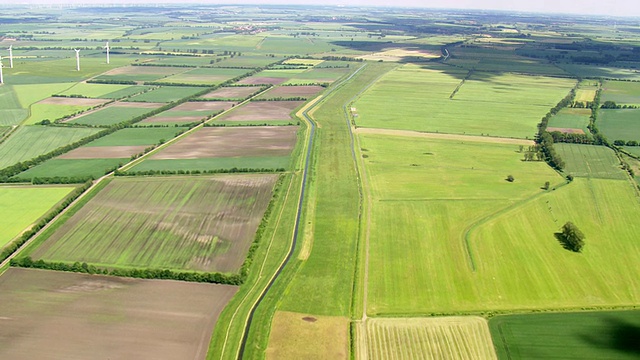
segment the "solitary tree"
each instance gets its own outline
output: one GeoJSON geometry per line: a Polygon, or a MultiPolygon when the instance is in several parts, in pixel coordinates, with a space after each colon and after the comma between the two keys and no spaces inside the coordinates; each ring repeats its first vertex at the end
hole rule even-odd
{"type": "Polygon", "coordinates": [[[512,182],[516,179],[511,175],[508,175],[506,179],[508,182],[512,182]]]}
{"type": "Polygon", "coordinates": [[[584,245],[584,241],[585,237],[583,233],[571,222],[566,222],[563,226],[561,236],[564,244],[566,248],[572,251],[576,252],[580,252],[584,245]]]}

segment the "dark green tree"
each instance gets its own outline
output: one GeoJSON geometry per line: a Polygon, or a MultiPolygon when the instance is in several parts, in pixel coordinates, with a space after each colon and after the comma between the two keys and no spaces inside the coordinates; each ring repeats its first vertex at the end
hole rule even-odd
{"type": "Polygon", "coordinates": [[[569,221],[563,225],[561,235],[564,246],[569,250],[576,252],[580,252],[584,245],[584,241],[585,237],[583,233],[578,229],[576,225],[569,221]]]}

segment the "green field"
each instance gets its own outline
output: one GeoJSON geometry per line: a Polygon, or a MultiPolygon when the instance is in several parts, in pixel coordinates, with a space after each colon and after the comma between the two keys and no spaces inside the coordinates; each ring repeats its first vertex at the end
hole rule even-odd
{"type": "Polygon", "coordinates": [[[185,130],[185,128],[170,126],[172,127],[144,128],[146,127],[132,128],[127,128],[120,130],[96,140],[93,141],[86,146],[90,147],[101,146],[126,146],[149,145],[157,144],[161,139],[168,140],[172,138],[181,131],[185,130]]]}
{"type": "Polygon", "coordinates": [[[610,179],[625,179],[625,174],[620,167],[620,163],[613,150],[607,147],[590,145],[558,143],[553,145],[561,159],[565,162],[565,167],[563,171],[574,176],[610,179]]]}
{"type": "Polygon", "coordinates": [[[23,109],[17,96],[13,90],[12,86],[0,86],[0,126],[9,126],[18,124],[28,116],[28,110],[23,109]]]}
{"type": "Polygon", "coordinates": [[[607,138],[612,143],[616,140],[622,140],[627,141],[631,140],[640,141],[640,109],[625,109],[607,110],[601,109],[599,111],[598,124],[597,122],[598,128],[607,138]]]}
{"type": "Polygon", "coordinates": [[[154,109],[144,108],[122,107],[114,106],[110,106],[74,119],[68,122],[74,124],[101,125],[111,125],[131,120],[136,117],[152,111],[154,109]]]}
{"type": "Polygon", "coordinates": [[[39,126],[23,126],[16,130],[7,140],[0,144],[0,169],[22,161],[28,160],[49,152],[62,146],[72,143],[99,131],[99,129],[79,128],[45,127],[39,126]]]}
{"type": "Polygon", "coordinates": [[[314,68],[298,74],[294,76],[283,84],[287,85],[307,84],[312,83],[330,83],[335,81],[350,71],[350,69],[342,68],[314,68]]]}
{"type": "Polygon", "coordinates": [[[92,106],[74,105],[67,105],[47,104],[37,103],[30,106],[31,114],[24,124],[32,125],[46,119],[52,122],[65,116],[69,116],[92,108],[92,106]]]}
{"type": "Polygon", "coordinates": [[[216,68],[197,68],[192,70],[165,78],[161,79],[162,82],[167,82],[185,84],[204,84],[213,86],[247,73],[250,70],[238,69],[216,68]]]}
{"type": "Polygon", "coordinates": [[[640,327],[640,311],[614,311],[534,314],[499,316],[490,319],[489,324],[495,346],[499,359],[612,359],[638,359],[638,334],[640,327]]]}
{"type": "Polygon", "coordinates": [[[84,177],[91,176],[95,179],[99,178],[119,164],[128,162],[130,158],[125,158],[115,159],[111,158],[109,159],[51,159],[15,176],[14,178],[28,180],[38,177],[44,178],[51,177],[84,177]]]}
{"type": "Polygon", "coordinates": [[[106,84],[97,84],[81,82],[70,87],[60,94],[65,96],[76,95],[92,98],[113,98],[107,95],[109,94],[121,92],[131,88],[138,91],[131,91],[134,93],[142,90],[145,87],[137,87],[128,85],[106,84]]]}
{"type": "Polygon", "coordinates": [[[71,217],[51,236],[31,254],[35,258],[53,261],[73,262],[77,261],[90,263],[95,265],[146,268],[164,268],[188,270],[229,272],[237,271],[243,262],[266,207],[271,198],[271,192],[277,177],[273,175],[251,175],[247,176],[233,176],[178,178],[116,178],[71,217]]]}
{"type": "Polygon", "coordinates": [[[540,187],[548,180],[555,189],[563,180],[542,162],[522,162],[514,145],[395,138],[378,135],[360,136],[371,188],[372,202],[368,314],[423,314],[443,312],[546,308],[605,305],[627,305],[638,301],[640,293],[627,285],[637,283],[639,269],[629,264],[637,262],[638,246],[633,240],[637,230],[632,218],[640,206],[628,181],[575,179],[571,184],[545,193],[540,187]],[[568,219],[577,224],[586,235],[587,249],[579,256],[564,249],[553,236],[568,219]],[[504,179],[509,173],[516,179],[512,184],[504,179]],[[564,277],[555,274],[577,274],[564,277]]]}
{"type": "Polygon", "coordinates": [[[176,101],[181,99],[195,94],[203,90],[203,88],[193,87],[166,86],[138,95],[134,96],[128,99],[128,101],[137,102],[171,102],[176,101]]]}
{"type": "Polygon", "coordinates": [[[551,118],[548,123],[548,127],[566,129],[577,129],[581,130],[586,134],[590,134],[590,133],[587,127],[589,123],[591,112],[589,109],[570,108],[564,108],[551,118]]]}
{"type": "Polygon", "coordinates": [[[155,159],[146,160],[131,168],[131,172],[156,170],[157,171],[166,170],[172,171],[185,170],[226,170],[234,168],[243,169],[241,168],[256,169],[271,169],[288,168],[290,160],[288,156],[272,157],[230,157],[208,158],[155,160],[155,159]]]}
{"type": "Polygon", "coordinates": [[[0,233],[0,249],[29,226],[34,223],[51,208],[60,201],[75,188],[71,186],[0,186],[0,227],[2,230],[0,233]]]}
{"type": "Polygon", "coordinates": [[[606,81],[603,86],[603,91],[601,97],[601,102],[608,101],[613,101],[619,104],[633,104],[637,105],[640,104],[640,83],[624,81],[606,81]]]}
{"type": "Polygon", "coordinates": [[[462,85],[454,96],[450,99],[454,91],[460,83],[465,73],[435,66],[425,69],[410,65],[405,65],[385,75],[365,92],[353,105],[357,114],[356,122],[358,126],[366,127],[451,133],[533,138],[537,123],[556,103],[566,95],[574,84],[575,80],[506,74],[502,75],[495,75],[475,73],[462,85]]]}

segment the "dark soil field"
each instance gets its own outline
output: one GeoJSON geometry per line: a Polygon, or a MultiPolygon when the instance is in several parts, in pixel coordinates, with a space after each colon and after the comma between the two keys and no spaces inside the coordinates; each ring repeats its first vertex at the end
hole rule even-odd
{"type": "Polygon", "coordinates": [[[58,159],[88,159],[127,158],[134,154],[142,152],[147,146],[101,146],[99,147],[83,147],[77,148],[58,157],[58,159]]]}
{"type": "Polygon", "coordinates": [[[270,99],[279,97],[284,98],[299,97],[308,98],[324,90],[324,87],[320,86],[281,86],[272,89],[265,93],[258,98],[270,99]]]}
{"type": "Polygon", "coordinates": [[[224,87],[216,90],[201,97],[203,98],[220,99],[243,99],[254,93],[260,89],[260,87],[254,87],[248,86],[246,87],[224,87]]]}
{"type": "Polygon", "coordinates": [[[259,101],[255,102],[251,102],[225,115],[221,120],[228,121],[245,121],[268,120],[287,120],[291,119],[290,113],[302,104],[302,101],[259,101]]]}
{"type": "Polygon", "coordinates": [[[295,146],[297,127],[291,126],[281,126],[279,127],[206,127],[170,146],[166,149],[151,157],[156,160],[165,159],[191,159],[221,157],[279,156],[287,156],[295,146]]]}
{"type": "Polygon", "coordinates": [[[58,272],[30,269],[10,268],[0,279],[0,359],[38,359],[205,359],[211,334],[220,313],[237,290],[235,286],[193,283],[162,280],[145,280],[58,272]]]}

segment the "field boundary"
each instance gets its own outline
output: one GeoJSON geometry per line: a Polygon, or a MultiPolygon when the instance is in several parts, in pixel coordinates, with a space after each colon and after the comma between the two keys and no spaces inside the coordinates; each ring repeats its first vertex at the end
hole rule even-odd
{"type": "Polygon", "coordinates": [[[468,135],[464,134],[442,133],[427,132],[423,131],[399,130],[378,128],[356,127],[355,132],[359,134],[375,134],[395,136],[414,137],[448,140],[455,140],[476,142],[509,144],[520,145],[533,146],[535,141],[531,140],[516,138],[490,136],[468,135]]]}

